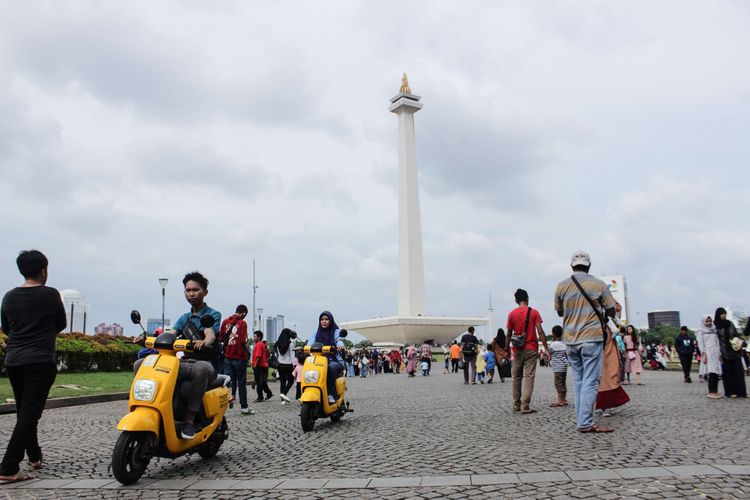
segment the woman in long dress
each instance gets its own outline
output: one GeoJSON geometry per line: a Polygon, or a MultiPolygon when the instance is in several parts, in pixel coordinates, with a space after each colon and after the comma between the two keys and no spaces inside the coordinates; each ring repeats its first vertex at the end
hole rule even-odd
{"type": "Polygon", "coordinates": [[[417,361],[417,349],[413,345],[408,348],[406,357],[407,361],[406,366],[406,370],[409,377],[414,377],[416,369],[417,361]]]}
{"type": "Polygon", "coordinates": [[[630,375],[635,373],[637,385],[641,385],[641,374],[643,370],[643,365],[639,349],[637,332],[631,324],[626,327],[626,334],[623,339],[626,347],[625,364],[625,369],[628,386],[630,383],[630,375]]]}
{"type": "Polygon", "coordinates": [[[696,338],[701,355],[701,365],[704,369],[707,375],[708,387],[708,392],[707,397],[713,399],[719,399],[723,397],[718,393],[718,379],[722,372],[721,365],[721,350],[718,336],[715,328],[711,316],[707,316],[701,320],[702,326],[696,330],[696,338]]]}
{"type": "Polygon", "coordinates": [[[722,380],[724,387],[726,397],[736,398],[739,397],[745,398],[747,396],[744,371],[742,363],[742,356],[740,352],[740,348],[745,345],[732,322],[726,319],[727,313],[725,309],[720,307],[716,311],[714,319],[714,323],[719,338],[723,368],[722,380]],[[736,348],[732,345],[734,338],[738,338],[737,343],[740,347],[736,348]]]}

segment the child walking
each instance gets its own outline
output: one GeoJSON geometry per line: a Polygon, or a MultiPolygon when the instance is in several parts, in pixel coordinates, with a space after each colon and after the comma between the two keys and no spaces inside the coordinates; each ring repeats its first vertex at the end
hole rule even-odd
{"type": "Polygon", "coordinates": [[[296,389],[295,400],[299,401],[302,394],[301,391],[301,380],[303,371],[303,367],[306,355],[303,351],[297,351],[295,356],[296,364],[293,370],[292,375],[296,381],[296,389]]]}
{"type": "Polygon", "coordinates": [[[476,360],[476,374],[477,380],[481,383],[479,384],[484,384],[484,379],[486,367],[486,362],[484,352],[480,352],[476,360]]]}
{"type": "Polygon", "coordinates": [[[550,363],[554,376],[554,382],[557,393],[557,402],[550,404],[549,407],[560,407],[568,405],[566,398],[567,389],[566,384],[568,361],[565,344],[562,341],[562,335],[563,331],[561,326],[557,325],[552,328],[553,339],[549,346],[551,357],[550,363]]]}
{"type": "Polygon", "coordinates": [[[493,349],[487,349],[483,356],[486,364],[485,368],[488,378],[487,383],[492,385],[496,366],[496,357],[495,353],[493,349]]]}

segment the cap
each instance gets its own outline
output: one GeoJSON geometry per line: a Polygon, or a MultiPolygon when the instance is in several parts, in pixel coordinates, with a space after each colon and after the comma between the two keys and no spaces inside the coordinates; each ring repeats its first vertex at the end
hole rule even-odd
{"type": "Polygon", "coordinates": [[[580,265],[586,266],[590,266],[591,264],[590,256],[586,252],[582,251],[578,251],[574,253],[571,259],[571,267],[574,267],[580,265]]]}

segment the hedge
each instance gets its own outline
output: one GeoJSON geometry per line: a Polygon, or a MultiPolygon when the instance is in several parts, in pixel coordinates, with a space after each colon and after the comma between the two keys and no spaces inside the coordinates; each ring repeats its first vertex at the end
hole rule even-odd
{"type": "MultiPolygon", "coordinates": [[[[62,333],[57,335],[56,344],[56,360],[59,371],[119,371],[130,370],[136,358],[141,346],[126,342],[125,338],[102,334],[91,336],[80,333],[62,333]]],[[[5,352],[4,340],[7,336],[0,331],[0,367],[4,368],[5,352]]]]}

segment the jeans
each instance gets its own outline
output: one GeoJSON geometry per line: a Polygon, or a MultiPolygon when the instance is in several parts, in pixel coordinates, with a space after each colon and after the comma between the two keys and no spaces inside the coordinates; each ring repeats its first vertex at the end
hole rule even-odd
{"type": "Polygon", "coordinates": [[[476,378],[476,356],[464,356],[464,367],[463,369],[464,381],[467,385],[470,382],[469,378],[471,378],[471,382],[475,382],[476,378]],[[471,367],[471,377],[469,375],[469,370],[471,367]]]}
{"type": "Polygon", "coordinates": [[[6,368],[13,391],[16,403],[16,422],[6,449],[0,469],[0,475],[13,475],[19,472],[19,465],[26,453],[30,461],[36,462],[42,458],[42,452],[38,442],[37,431],[38,422],[41,417],[50,389],[56,377],[56,367],[54,363],[41,363],[18,366],[10,366],[6,368]]]}
{"type": "Polygon", "coordinates": [[[602,371],[603,343],[595,341],[569,345],[566,346],[568,358],[572,371],[574,390],[574,400],[576,415],[577,427],[582,430],[590,427],[595,423],[593,414],[602,371]]]}
{"type": "Polygon", "coordinates": [[[512,392],[514,404],[514,408],[521,408],[525,409],[529,407],[535,381],[535,374],[539,356],[536,350],[521,349],[517,349],[512,364],[512,375],[513,379],[512,392]],[[522,390],[522,379],[526,379],[522,390]]]}
{"type": "Polygon", "coordinates": [[[292,374],[293,370],[293,366],[290,364],[280,364],[278,368],[278,374],[280,382],[280,393],[286,395],[293,385],[294,381],[292,374]]]}
{"type": "Polygon", "coordinates": [[[239,387],[239,396],[241,409],[247,408],[248,404],[247,399],[247,361],[238,359],[224,358],[223,367],[224,365],[224,374],[230,376],[231,380],[231,391],[232,397],[234,397],[239,387]]]}
{"type": "Polygon", "coordinates": [[[343,376],[343,368],[342,364],[335,360],[329,358],[328,362],[327,385],[327,391],[329,396],[333,396],[338,399],[338,395],[336,389],[336,380],[343,376]]]}
{"type": "Polygon", "coordinates": [[[268,399],[272,396],[272,392],[268,386],[267,379],[268,381],[268,367],[254,367],[253,370],[257,395],[257,399],[262,401],[264,398],[264,392],[268,399]]]}
{"type": "Polygon", "coordinates": [[[360,377],[365,378],[367,377],[368,373],[368,366],[364,364],[362,364],[360,370],[360,377]]]}
{"type": "Polygon", "coordinates": [[[431,367],[431,358],[427,357],[423,357],[420,359],[420,363],[426,360],[428,368],[427,369],[427,375],[431,374],[430,373],[431,367]]]}

